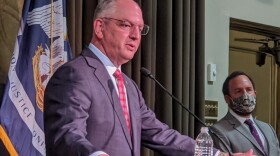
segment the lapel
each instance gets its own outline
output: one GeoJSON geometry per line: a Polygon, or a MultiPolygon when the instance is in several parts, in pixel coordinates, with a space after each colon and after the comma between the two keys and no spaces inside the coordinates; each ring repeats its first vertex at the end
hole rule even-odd
{"type": "Polygon", "coordinates": [[[119,98],[114,86],[114,85],[105,67],[102,63],[93,52],[90,51],[92,50],[86,49],[84,50],[83,50],[82,54],[90,67],[92,67],[94,76],[98,79],[99,82],[103,87],[107,94],[107,95],[111,102],[113,108],[119,121],[120,121],[123,132],[125,135],[126,139],[129,144],[129,145],[132,150],[132,144],[131,137],[128,131],[125,118],[123,114],[123,110],[122,110],[119,98]]]}
{"type": "Polygon", "coordinates": [[[250,131],[242,124],[233,116],[232,116],[229,111],[226,116],[228,121],[229,121],[231,125],[232,123],[233,129],[235,129],[237,131],[253,144],[255,147],[257,149],[262,153],[265,155],[266,155],[255,139],[252,135],[250,131]]]}

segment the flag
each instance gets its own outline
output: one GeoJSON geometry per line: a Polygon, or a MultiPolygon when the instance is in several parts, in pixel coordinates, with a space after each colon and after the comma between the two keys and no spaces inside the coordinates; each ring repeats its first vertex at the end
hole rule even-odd
{"type": "Polygon", "coordinates": [[[13,156],[15,155],[26,156],[35,156],[46,155],[45,140],[43,118],[44,107],[43,98],[45,88],[53,72],[72,57],[69,44],[67,40],[66,20],[65,16],[66,12],[65,0],[46,0],[42,1],[36,0],[25,0],[22,14],[21,23],[10,64],[8,78],[0,111],[0,143],[5,147],[5,151],[0,151],[0,155],[6,152],[13,156]]]}

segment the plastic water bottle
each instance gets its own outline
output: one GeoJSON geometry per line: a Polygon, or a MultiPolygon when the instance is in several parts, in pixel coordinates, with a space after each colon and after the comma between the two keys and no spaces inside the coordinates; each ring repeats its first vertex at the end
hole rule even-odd
{"type": "Polygon", "coordinates": [[[202,127],[200,131],[200,134],[197,136],[195,146],[195,152],[194,156],[213,156],[213,141],[211,137],[208,132],[208,127],[202,127]]]}

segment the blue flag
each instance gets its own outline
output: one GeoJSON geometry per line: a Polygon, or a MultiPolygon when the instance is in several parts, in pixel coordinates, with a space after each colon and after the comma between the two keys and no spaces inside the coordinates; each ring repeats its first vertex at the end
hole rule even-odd
{"type": "Polygon", "coordinates": [[[0,139],[10,155],[33,156],[41,155],[45,156],[46,154],[43,118],[44,106],[43,100],[45,88],[51,76],[57,69],[59,67],[70,59],[72,55],[71,54],[69,43],[67,40],[66,20],[65,16],[66,12],[65,0],[46,0],[42,1],[36,0],[25,0],[22,15],[21,23],[9,69],[8,79],[0,111],[0,139]]]}

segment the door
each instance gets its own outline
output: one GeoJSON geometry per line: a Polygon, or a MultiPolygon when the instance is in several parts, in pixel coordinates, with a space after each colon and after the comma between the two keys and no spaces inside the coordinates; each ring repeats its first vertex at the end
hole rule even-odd
{"type": "MultiPolygon", "coordinates": [[[[247,42],[239,42],[234,39],[239,38],[243,38],[262,39],[267,37],[272,38],[280,38],[280,28],[272,26],[251,22],[238,19],[230,18],[230,38],[229,45],[230,43],[229,54],[229,72],[232,72],[234,70],[241,70],[245,72],[251,76],[255,82],[257,94],[257,104],[256,109],[253,114],[255,116],[259,119],[272,125],[276,131],[279,140],[280,138],[280,112],[280,101],[278,97],[280,97],[280,78],[279,65],[277,65],[275,61],[276,57],[268,54],[265,58],[265,63],[263,57],[256,62],[256,56],[258,55],[260,44],[253,43],[247,42]]],[[[268,47],[274,47],[273,43],[269,43],[268,47]]],[[[278,40],[277,44],[280,44],[280,41],[278,40]]]]}

